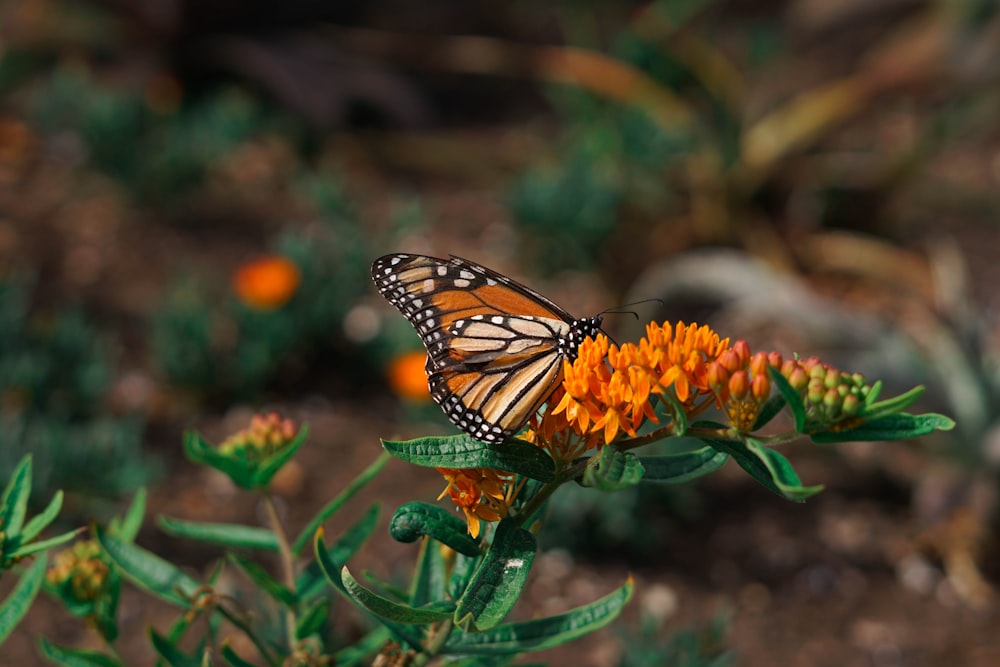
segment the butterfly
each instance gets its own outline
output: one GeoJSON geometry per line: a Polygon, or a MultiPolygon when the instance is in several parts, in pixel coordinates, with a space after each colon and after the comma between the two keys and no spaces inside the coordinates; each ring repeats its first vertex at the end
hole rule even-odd
{"type": "Polygon", "coordinates": [[[372,264],[372,278],[379,292],[409,320],[424,343],[428,354],[426,369],[431,396],[455,425],[478,440],[499,444],[518,432],[562,382],[563,360],[575,360],[580,343],[600,332],[602,317],[576,319],[552,301],[533,290],[497,272],[453,255],[449,260],[413,254],[390,254],[379,258],[372,264]]]}

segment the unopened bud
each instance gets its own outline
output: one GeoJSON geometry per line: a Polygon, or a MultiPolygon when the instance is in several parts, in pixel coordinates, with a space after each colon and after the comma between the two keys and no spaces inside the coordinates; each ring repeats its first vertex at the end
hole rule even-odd
{"type": "Polygon", "coordinates": [[[744,399],[750,390],[750,383],[749,378],[746,372],[742,370],[737,370],[730,378],[728,384],[730,395],[738,399],[744,399]]]}
{"type": "Polygon", "coordinates": [[[756,375],[752,378],[751,389],[752,396],[759,401],[765,400],[770,396],[771,384],[769,376],[765,373],[765,374],[756,375]]]}

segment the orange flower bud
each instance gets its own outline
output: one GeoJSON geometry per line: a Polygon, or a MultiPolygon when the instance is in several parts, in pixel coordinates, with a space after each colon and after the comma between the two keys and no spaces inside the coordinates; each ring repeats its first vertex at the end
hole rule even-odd
{"type": "Polygon", "coordinates": [[[790,374],[783,374],[788,380],[790,385],[796,390],[801,392],[803,390],[809,385],[809,377],[805,370],[801,367],[795,367],[790,374]]]}
{"type": "Polygon", "coordinates": [[[737,399],[742,399],[748,394],[750,387],[750,381],[746,371],[738,370],[729,379],[728,387],[730,395],[737,399]]]}
{"type": "Polygon", "coordinates": [[[751,395],[759,401],[765,400],[770,396],[771,384],[769,376],[765,373],[760,375],[756,375],[752,378],[751,389],[751,395]]]}
{"type": "Polygon", "coordinates": [[[755,376],[762,375],[767,376],[768,357],[765,352],[756,352],[751,358],[749,366],[751,373],[755,376]]]}
{"type": "Polygon", "coordinates": [[[301,277],[298,267],[291,261],[281,256],[267,256],[244,264],[235,272],[233,279],[233,287],[240,300],[250,307],[262,310],[271,310],[281,307],[292,297],[299,287],[301,277]]]}
{"type": "Polygon", "coordinates": [[[776,369],[781,369],[783,365],[783,359],[781,354],[775,351],[773,351],[768,354],[768,362],[770,366],[776,369]]]}
{"type": "Polygon", "coordinates": [[[736,354],[740,362],[740,366],[745,366],[751,355],[751,351],[748,343],[744,340],[740,339],[735,342],[730,349],[732,349],[736,354]]]}
{"type": "Polygon", "coordinates": [[[388,370],[388,382],[395,394],[405,399],[417,402],[422,402],[429,399],[430,395],[425,367],[427,357],[424,351],[413,351],[396,356],[390,363],[388,370]]]}
{"type": "Polygon", "coordinates": [[[709,386],[714,390],[718,391],[725,386],[728,382],[730,374],[720,361],[714,361],[708,365],[706,375],[709,386]]]}

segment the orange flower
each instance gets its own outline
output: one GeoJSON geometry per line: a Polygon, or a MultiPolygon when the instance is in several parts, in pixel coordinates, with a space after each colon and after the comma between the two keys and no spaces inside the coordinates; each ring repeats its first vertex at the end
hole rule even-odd
{"type": "Polygon", "coordinates": [[[425,367],[427,357],[424,351],[410,351],[397,356],[390,362],[388,369],[388,381],[393,391],[402,398],[417,402],[423,402],[429,400],[430,396],[425,367]]]}
{"type": "Polygon", "coordinates": [[[638,428],[646,421],[659,422],[653,407],[652,394],[662,395],[671,390],[681,404],[694,407],[696,399],[711,395],[708,374],[709,365],[728,349],[730,339],[721,339],[710,327],[680,322],[673,328],[670,323],[646,325],[646,336],[637,344],[627,343],[619,346],[610,343],[603,334],[582,343],[574,363],[564,362],[563,393],[554,394],[551,402],[554,407],[544,415],[533,434],[544,442],[553,443],[553,435],[565,424],[583,439],[599,433],[598,446],[612,442],[622,433],[636,438],[638,428]]]}
{"type": "Polygon", "coordinates": [[[271,310],[281,307],[295,294],[301,281],[301,275],[297,266],[287,258],[271,255],[244,264],[234,273],[233,286],[238,297],[250,307],[261,310],[271,310]]]}
{"type": "Polygon", "coordinates": [[[489,469],[454,469],[438,468],[437,470],[446,478],[447,485],[438,498],[443,498],[447,493],[455,504],[465,515],[467,521],[469,534],[475,539],[480,533],[480,520],[493,522],[498,521],[507,515],[509,506],[505,485],[513,479],[511,474],[489,469]]]}

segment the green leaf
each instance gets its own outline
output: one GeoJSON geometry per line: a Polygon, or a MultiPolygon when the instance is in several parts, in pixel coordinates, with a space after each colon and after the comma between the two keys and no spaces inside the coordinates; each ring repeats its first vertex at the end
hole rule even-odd
{"type": "Polygon", "coordinates": [[[866,400],[876,392],[870,390],[865,402],[865,406],[860,415],[868,420],[900,412],[914,403],[925,391],[925,387],[921,386],[917,386],[902,394],[883,401],[875,402],[866,400]]]}
{"type": "MultiPolygon", "coordinates": [[[[314,553],[318,564],[327,581],[354,603],[356,603],[355,599],[348,593],[336,564],[330,560],[329,553],[322,539],[322,528],[316,534],[314,541],[314,553]]],[[[408,624],[396,623],[384,618],[375,615],[376,619],[391,633],[396,640],[416,650],[421,650],[422,633],[408,624]]]]}
{"type": "Polygon", "coordinates": [[[233,667],[258,667],[253,663],[245,660],[236,653],[228,642],[223,644],[220,652],[223,658],[233,667]]]}
{"type": "Polygon", "coordinates": [[[0,604],[0,643],[1,645],[28,611],[44,580],[47,562],[45,558],[39,557],[21,576],[10,595],[0,604]]]}
{"type": "Polygon", "coordinates": [[[452,603],[440,603],[432,607],[415,608],[392,601],[369,590],[356,581],[345,565],[341,570],[341,578],[344,588],[349,596],[362,608],[380,618],[391,622],[405,624],[426,624],[444,621],[451,617],[454,607],[452,603]]]}
{"type": "Polygon", "coordinates": [[[483,442],[464,434],[450,437],[428,437],[402,442],[382,441],[383,447],[392,455],[407,462],[420,466],[459,469],[486,468],[519,474],[543,482],[551,482],[555,476],[554,462],[543,449],[531,443],[514,438],[497,444],[483,442]]]}
{"type": "Polygon", "coordinates": [[[279,450],[263,461],[261,465],[254,472],[251,479],[253,489],[266,487],[274,476],[295,454],[308,437],[309,429],[308,425],[303,425],[290,443],[286,444],[279,450]]]}
{"type": "Polygon", "coordinates": [[[673,435],[677,437],[683,437],[688,429],[687,414],[682,404],[676,398],[672,392],[665,392],[657,396],[669,406],[671,418],[673,422],[673,435]]]}
{"type": "Polygon", "coordinates": [[[389,533],[395,540],[406,543],[413,542],[426,535],[450,547],[460,553],[470,556],[480,555],[481,551],[477,541],[468,534],[468,526],[456,514],[438,506],[419,501],[414,501],[399,507],[394,514],[389,525],[389,533]]]}
{"type": "Polygon", "coordinates": [[[164,600],[185,608],[190,606],[189,602],[197,593],[201,587],[200,583],[167,561],[152,553],[133,544],[114,537],[98,527],[95,531],[96,536],[105,552],[117,568],[126,576],[144,590],[164,600]]]}
{"type": "Polygon", "coordinates": [[[86,528],[81,528],[48,539],[34,542],[30,542],[26,545],[17,548],[7,555],[9,559],[21,559],[31,555],[74,540],[86,528]]]}
{"type": "Polygon", "coordinates": [[[797,502],[803,502],[809,497],[822,490],[822,485],[804,487],[791,465],[786,458],[776,451],[762,446],[755,440],[748,438],[746,443],[735,440],[715,439],[704,439],[711,446],[732,456],[742,468],[766,487],[784,498],[797,502]]]}
{"type": "Polygon", "coordinates": [[[255,549],[274,552],[278,552],[278,541],[273,532],[267,529],[237,524],[215,523],[198,522],[175,519],[161,515],[157,519],[158,526],[169,534],[175,536],[229,547],[255,549]]]}
{"type": "Polygon", "coordinates": [[[51,661],[65,667],[122,667],[121,663],[111,657],[104,654],[88,650],[62,647],[51,643],[43,637],[39,644],[42,654],[51,661]]]}
{"type": "Polygon", "coordinates": [[[297,620],[295,631],[295,637],[300,640],[318,632],[326,622],[329,615],[330,605],[330,600],[327,598],[319,598],[312,606],[308,607],[305,611],[297,620]]]}
{"type": "Polygon", "coordinates": [[[854,428],[841,431],[827,431],[809,435],[813,441],[824,444],[853,441],[889,441],[921,437],[937,430],[949,431],[955,426],[955,422],[946,416],[934,413],[915,415],[904,413],[898,413],[865,422],[854,428]]]}
{"type": "Polygon", "coordinates": [[[149,627],[148,631],[150,639],[156,651],[167,663],[171,667],[201,667],[202,662],[200,658],[193,654],[187,654],[180,650],[176,645],[160,635],[153,629],[149,627]]]}
{"type": "Polygon", "coordinates": [[[122,540],[133,543],[139,532],[145,515],[147,492],[145,488],[139,488],[136,493],[132,503],[122,519],[115,517],[110,523],[109,532],[122,540]]]}
{"type": "Polygon", "coordinates": [[[519,526],[512,519],[504,519],[498,524],[492,544],[473,576],[463,595],[459,600],[455,615],[456,624],[468,632],[486,630],[499,624],[514,605],[520,596],[537,551],[536,541],[533,535],[519,526]]]}
{"type": "Polygon", "coordinates": [[[390,638],[387,628],[380,626],[352,644],[336,652],[333,656],[333,664],[339,667],[353,667],[361,664],[370,665],[372,661],[372,656],[378,652],[390,638]]]}
{"type": "MultiPolygon", "coordinates": [[[[379,513],[379,504],[373,504],[362,518],[343,534],[326,553],[326,556],[333,565],[330,571],[336,575],[342,565],[348,561],[372,534],[376,526],[379,513]]],[[[301,599],[307,599],[325,578],[318,561],[314,560],[297,578],[295,585],[301,599]]],[[[339,576],[336,576],[336,584],[340,584],[339,576]]]]}
{"type": "Polygon", "coordinates": [[[768,365],[767,370],[772,383],[778,388],[779,392],[789,407],[793,415],[796,432],[801,433],[805,432],[807,419],[806,407],[799,392],[793,388],[785,377],[781,374],[780,370],[768,365]]]}
{"type": "Polygon", "coordinates": [[[293,607],[298,601],[297,595],[275,579],[259,564],[230,551],[226,556],[235,565],[255,584],[279,603],[287,607],[293,607]]]}
{"type": "Polygon", "coordinates": [[[672,484],[681,484],[710,473],[721,467],[728,460],[729,455],[710,447],[704,447],[697,450],[671,455],[649,456],[640,457],[644,469],[643,480],[672,484]]]}
{"type": "Polygon", "coordinates": [[[787,404],[785,397],[780,393],[771,396],[761,407],[756,420],[752,427],[752,431],[756,431],[762,428],[770,422],[787,404]]]}
{"type": "Polygon", "coordinates": [[[623,452],[617,448],[609,445],[602,448],[600,453],[590,458],[583,474],[583,485],[595,488],[602,491],[610,492],[617,491],[637,485],[642,480],[644,473],[643,465],[638,457],[632,452],[623,452]]]}
{"type": "Polygon", "coordinates": [[[518,654],[552,648],[576,639],[605,626],[617,617],[631,597],[635,585],[630,577],[623,586],[597,601],[556,616],[525,622],[502,625],[484,632],[470,633],[453,633],[445,645],[445,651],[451,654],[503,655],[518,654]]]}
{"type": "Polygon", "coordinates": [[[453,599],[459,599],[464,593],[475,572],[479,562],[479,558],[467,556],[457,552],[448,584],[448,595],[453,599]]]}
{"type": "Polygon", "coordinates": [[[293,552],[299,554],[305,546],[309,544],[321,524],[349,500],[376,476],[390,459],[384,452],[371,464],[348,484],[342,491],[323,507],[301,532],[292,545],[293,552]]]}
{"type": "MultiPolygon", "coordinates": [[[[8,483],[0,500],[0,529],[4,532],[8,539],[20,533],[23,525],[31,489],[32,461],[31,455],[27,454],[19,462],[8,483]]],[[[4,544],[0,544],[1,549],[4,544]]]]}
{"type": "MultiPolygon", "coordinates": [[[[45,510],[28,521],[20,535],[21,539],[25,542],[32,540],[57,517],[62,505],[63,493],[61,490],[56,492],[45,510]]],[[[70,533],[72,536],[76,533],[70,533]]]]}
{"type": "Polygon", "coordinates": [[[445,599],[447,591],[447,579],[446,566],[441,544],[433,540],[424,540],[421,547],[410,589],[409,598],[411,604],[418,607],[436,600],[445,599]]]}

